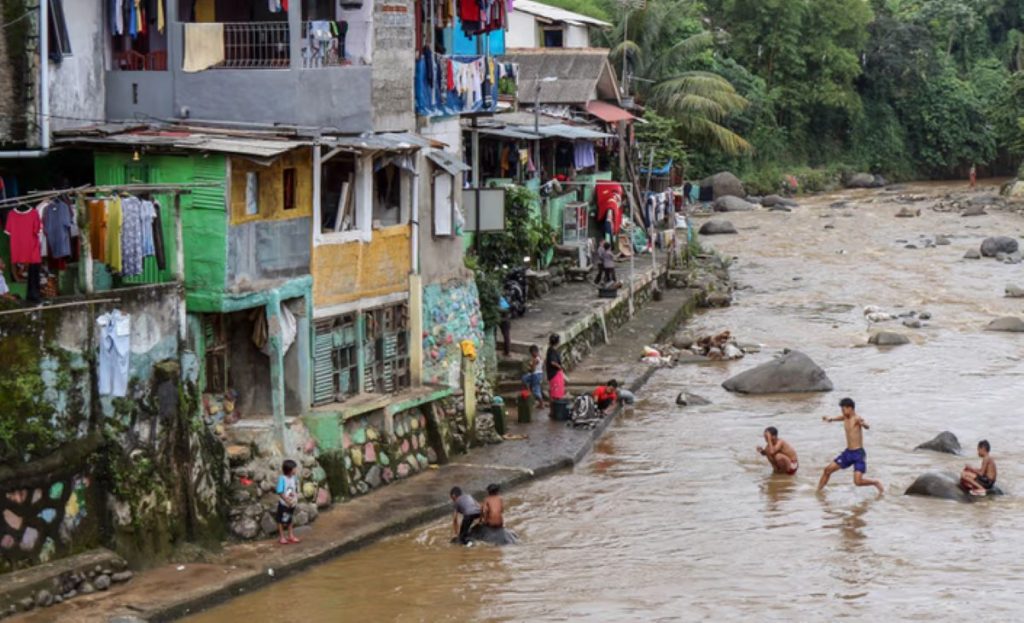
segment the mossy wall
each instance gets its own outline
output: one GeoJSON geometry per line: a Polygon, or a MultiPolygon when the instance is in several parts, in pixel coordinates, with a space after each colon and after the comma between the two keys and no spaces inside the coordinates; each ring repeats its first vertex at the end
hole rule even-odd
{"type": "Polygon", "coordinates": [[[99,545],[109,545],[138,566],[160,560],[177,544],[203,535],[215,540],[223,534],[222,490],[226,472],[222,447],[208,432],[199,415],[196,383],[181,380],[194,377],[193,371],[181,371],[178,318],[183,292],[176,283],[107,292],[53,306],[0,314],[0,397],[0,548],[3,552],[1,571],[28,566],[99,545]],[[116,308],[131,317],[128,395],[123,397],[100,396],[97,391],[98,316],[116,308]]]}

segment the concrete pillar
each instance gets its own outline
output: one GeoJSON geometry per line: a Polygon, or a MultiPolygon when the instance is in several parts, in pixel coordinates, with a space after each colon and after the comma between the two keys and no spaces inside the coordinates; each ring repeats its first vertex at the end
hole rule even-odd
{"type": "Polygon", "coordinates": [[[288,12],[289,35],[290,57],[290,68],[294,70],[302,68],[303,64],[302,53],[302,2],[294,1],[289,3],[288,12]]]}
{"type": "Polygon", "coordinates": [[[284,352],[282,346],[280,309],[281,301],[279,293],[275,291],[271,296],[265,307],[268,327],[268,341],[270,348],[269,360],[272,404],[274,427],[274,437],[280,451],[284,452],[285,448],[284,438],[285,424],[285,391],[284,352]]]}
{"type": "Polygon", "coordinates": [[[476,361],[463,356],[462,363],[462,378],[464,401],[465,414],[467,423],[467,436],[471,439],[475,438],[475,418],[477,411],[477,407],[475,383],[475,371],[476,361]]]}
{"type": "Polygon", "coordinates": [[[409,311],[409,349],[411,386],[416,387],[421,386],[423,382],[423,340],[422,336],[424,323],[423,314],[423,302],[422,275],[412,273],[409,277],[409,297],[408,301],[409,311]]]}
{"type": "Polygon", "coordinates": [[[312,404],[312,312],[311,294],[307,293],[303,296],[304,312],[296,315],[297,325],[297,332],[295,346],[299,369],[299,379],[298,388],[300,403],[304,413],[312,404]]]}

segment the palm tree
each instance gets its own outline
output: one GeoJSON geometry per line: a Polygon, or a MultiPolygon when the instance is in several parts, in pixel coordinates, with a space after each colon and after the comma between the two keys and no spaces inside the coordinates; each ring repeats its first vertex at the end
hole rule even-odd
{"type": "Polygon", "coordinates": [[[681,137],[688,145],[708,145],[716,147],[731,155],[749,152],[752,148],[748,142],[723,124],[727,117],[746,108],[748,103],[725,78],[711,72],[685,70],[685,58],[714,46],[716,35],[705,30],[692,35],[692,22],[686,23],[690,12],[687,0],[677,0],[668,2],[648,2],[643,10],[629,11],[608,36],[610,42],[619,41],[610,52],[616,66],[621,66],[623,54],[630,69],[625,79],[632,83],[637,96],[665,116],[673,118],[680,124],[681,137]],[[628,33],[623,30],[628,22],[628,33]]]}

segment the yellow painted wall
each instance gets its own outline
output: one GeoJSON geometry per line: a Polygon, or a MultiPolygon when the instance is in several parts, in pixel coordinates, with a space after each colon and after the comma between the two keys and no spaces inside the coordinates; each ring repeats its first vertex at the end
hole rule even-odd
{"type": "Polygon", "coordinates": [[[312,154],[308,148],[300,148],[280,156],[268,166],[262,166],[248,159],[237,157],[230,158],[231,176],[230,194],[231,200],[231,221],[232,225],[261,220],[280,220],[312,216],[312,154]],[[246,174],[252,171],[257,172],[259,176],[259,214],[247,216],[245,203],[246,185],[246,174]],[[283,210],[283,171],[287,168],[296,168],[295,209],[283,210]]]}
{"type": "Polygon", "coordinates": [[[353,242],[338,244],[325,244],[314,247],[312,265],[314,306],[319,308],[344,304],[363,298],[377,297],[404,291],[408,288],[408,278],[411,262],[411,229],[409,225],[398,225],[374,230],[371,243],[353,242]]]}

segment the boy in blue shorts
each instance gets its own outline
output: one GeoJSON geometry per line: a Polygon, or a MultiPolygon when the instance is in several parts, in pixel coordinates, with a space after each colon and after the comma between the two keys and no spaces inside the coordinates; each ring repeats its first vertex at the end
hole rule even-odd
{"type": "Polygon", "coordinates": [[[844,398],[839,403],[843,414],[839,417],[822,417],[824,422],[843,422],[846,436],[847,448],[826,467],[819,481],[818,489],[819,493],[826,486],[832,473],[853,466],[854,470],[854,485],[859,486],[875,486],[881,494],[885,492],[882,483],[876,480],[865,478],[866,466],[866,453],[863,447],[863,430],[869,430],[869,425],[861,417],[856,414],[854,401],[849,398],[844,398]]]}

